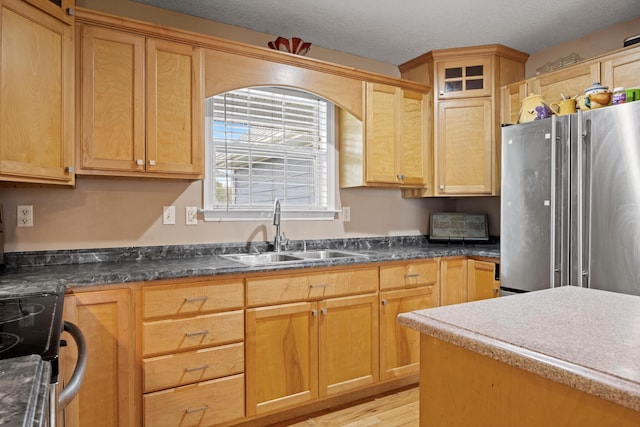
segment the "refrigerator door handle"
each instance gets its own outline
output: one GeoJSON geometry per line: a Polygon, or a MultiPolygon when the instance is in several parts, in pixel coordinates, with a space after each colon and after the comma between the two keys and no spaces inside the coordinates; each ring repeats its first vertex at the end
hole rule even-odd
{"type": "Polygon", "coordinates": [[[578,152],[578,169],[579,173],[578,188],[578,262],[579,262],[578,271],[581,273],[579,286],[583,287],[589,287],[589,248],[590,226],[590,211],[588,207],[591,203],[590,199],[591,183],[591,141],[590,137],[591,133],[591,119],[585,119],[581,113],[578,125],[578,132],[580,144],[580,148],[578,152]]]}
{"type": "Polygon", "coordinates": [[[556,249],[559,236],[556,227],[556,216],[558,207],[557,198],[557,171],[556,164],[557,160],[556,143],[558,139],[558,132],[556,120],[552,117],[552,135],[545,135],[545,139],[550,139],[551,147],[551,155],[550,196],[551,205],[550,214],[550,233],[551,237],[550,252],[551,271],[550,286],[555,287],[561,285],[562,270],[561,259],[556,249]]]}

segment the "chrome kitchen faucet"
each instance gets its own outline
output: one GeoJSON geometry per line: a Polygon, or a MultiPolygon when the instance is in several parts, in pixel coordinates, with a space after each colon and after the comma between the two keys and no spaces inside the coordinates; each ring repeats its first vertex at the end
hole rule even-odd
{"type": "Polygon", "coordinates": [[[280,232],[281,207],[279,199],[276,198],[274,203],[273,224],[276,228],[276,232],[274,240],[274,249],[277,253],[281,251],[281,242],[282,238],[280,232]]]}

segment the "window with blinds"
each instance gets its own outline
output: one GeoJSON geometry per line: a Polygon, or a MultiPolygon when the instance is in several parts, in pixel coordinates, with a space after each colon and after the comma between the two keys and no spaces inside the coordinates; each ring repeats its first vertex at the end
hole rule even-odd
{"type": "Polygon", "coordinates": [[[260,218],[270,215],[275,199],[280,199],[284,217],[297,216],[303,218],[329,216],[333,219],[333,174],[332,113],[332,105],[325,100],[308,93],[289,89],[260,87],[239,89],[212,97],[206,100],[207,118],[207,162],[205,186],[205,218],[260,218]]]}

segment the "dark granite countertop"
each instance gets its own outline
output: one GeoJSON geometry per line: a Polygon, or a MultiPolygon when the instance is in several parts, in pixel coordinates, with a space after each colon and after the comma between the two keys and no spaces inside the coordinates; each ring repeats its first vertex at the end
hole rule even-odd
{"type": "Polygon", "coordinates": [[[32,355],[10,359],[0,360],[0,425],[9,427],[13,426],[34,427],[47,425],[45,409],[48,401],[48,395],[51,364],[43,361],[39,356],[32,355]]]}
{"type": "MultiPolygon", "coordinates": [[[[191,277],[301,269],[315,267],[348,265],[451,256],[475,256],[499,259],[499,243],[479,244],[455,244],[429,243],[423,236],[414,237],[366,239],[326,240],[307,242],[307,249],[331,249],[348,250],[362,254],[367,257],[314,260],[283,264],[250,266],[219,255],[267,250],[268,246],[249,247],[245,244],[205,245],[172,247],[120,248],[93,250],[40,252],[19,254],[19,265],[8,265],[0,275],[0,298],[45,291],[57,291],[60,286],[79,287],[191,277]]],[[[302,243],[293,242],[291,250],[300,250],[302,243]]]]}

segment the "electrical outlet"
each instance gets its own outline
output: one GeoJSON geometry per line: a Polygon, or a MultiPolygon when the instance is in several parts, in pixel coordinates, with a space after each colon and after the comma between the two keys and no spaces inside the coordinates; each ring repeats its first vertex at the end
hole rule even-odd
{"type": "Polygon", "coordinates": [[[197,215],[198,209],[197,207],[193,207],[187,206],[185,210],[186,210],[186,217],[185,221],[186,225],[197,225],[197,215]]]}
{"type": "Polygon", "coordinates": [[[349,222],[350,220],[350,207],[348,206],[343,206],[342,209],[342,221],[345,222],[349,222]]]}
{"type": "Polygon", "coordinates": [[[176,215],[175,206],[164,206],[163,209],[163,224],[166,225],[174,225],[176,220],[176,215]]]}
{"type": "Polygon", "coordinates": [[[33,205],[17,205],[17,227],[33,227],[33,205]]]}

